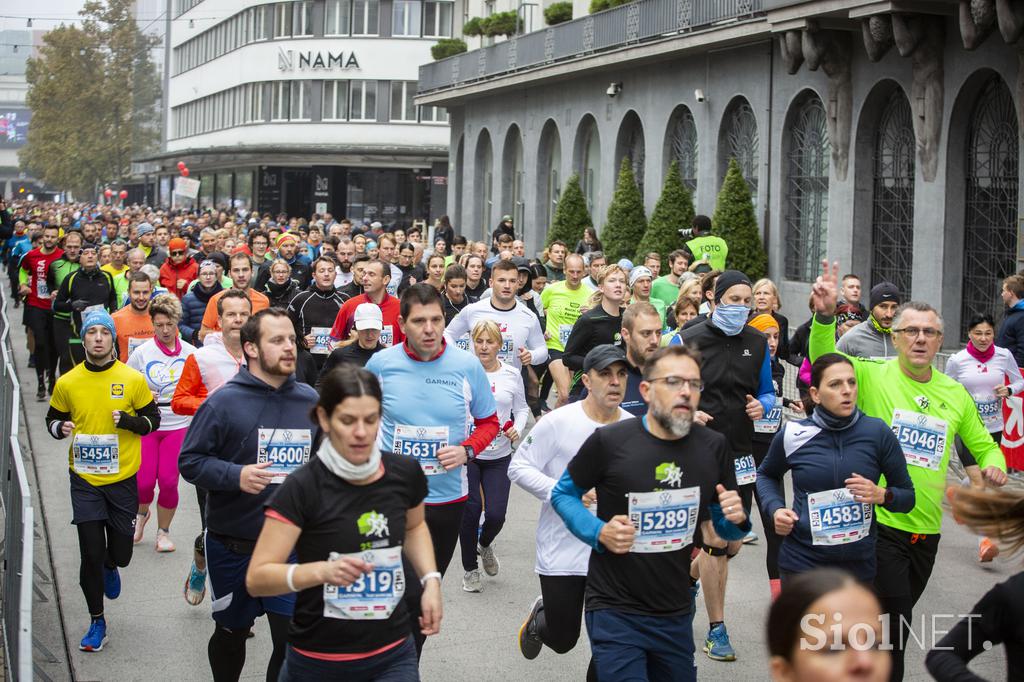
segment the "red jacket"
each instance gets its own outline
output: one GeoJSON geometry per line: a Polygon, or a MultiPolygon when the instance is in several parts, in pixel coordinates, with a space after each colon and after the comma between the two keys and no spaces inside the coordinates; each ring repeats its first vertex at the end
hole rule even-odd
{"type": "Polygon", "coordinates": [[[189,283],[198,277],[199,265],[191,256],[187,256],[180,264],[174,264],[169,256],[160,269],[160,284],[173,293],[180,299],[187,293],[189,283]],[[176,282],[180,279],[185,280],[185,286],[179,289],[176,282]]]}

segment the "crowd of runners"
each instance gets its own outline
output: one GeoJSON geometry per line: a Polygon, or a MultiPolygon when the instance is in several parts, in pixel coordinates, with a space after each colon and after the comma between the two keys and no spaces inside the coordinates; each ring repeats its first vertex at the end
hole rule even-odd
{"type": "MultiPolygon", "coordinates": [[[[591,656],[588,680],[696,680],[698,655],[726,664],[752,652],[730,640],[725,607],[732,559],[746,544],[764,548],[770,676],[778,680],[902,680],[909,626],[934,567],[944,513],[978,531],[977,562],[1024,543],[1024,496],[1007,490],[1007,466],[1000,444],[1004,401],[1024,391],[1024,276],[1012,275],[1002,282],[1003,318],[981,314],[968,321],[969,342],[938,371],[936,355],[960,343],[935,308],[886,282],[874,282],[863,303],[861,279],[826,261],[809,294],[810,317],[791,333],[775,283],[728,268],[727,248],[699,215],[691,237],[670,253],[610,263],[592,228],[575,245],[555,241],[532,259],[507,215],[485,242],[467,240],[443,217],[428,229],[354,225],[345,219],[27,203],[4,208],[1,227],[13,308],[21,308],[38,402],[48,402],[46,429],[67,445],[70,495],[81,555],[80,584],[90,614],[79,649],[99,653],[109,638],[103,603],[117,598],[135,546],[151,540],[157,552],[173,552],[183,536],[192,557],[180,587],[188,605],[211,604],[209,669],[216,682],[240,679],[253,624],[265,614],[274,645],[265,666],[267,680],[418,680],[418,659],[445,622],[441,585],[459,548],[461,588],[479,594],[501,569],[499,553],[512,483],[537,498],[536,599],[523,604],[518,644],[525,659],[574,649],[585,626],[591,656]],[[198,499],[202,528],[174,525],[181,489],[192,486],[198,499]],[[805,616],[842,635],[813,648],[805,616]],[[695,634],[692,621],[702,592],[710,629],[695,634]],[[947,485],[952,460],[962,463],[964,479],[947,485]]],[[[988,642],[1006,643],[1009,679],[1024,679],[1024,583],[1019,575],[998,586],[974,608],[988,642]]],[[[928,669],[938,680],[972,679],[966,664],[983,650],[961,623],[928,658],[928,669]]]]}

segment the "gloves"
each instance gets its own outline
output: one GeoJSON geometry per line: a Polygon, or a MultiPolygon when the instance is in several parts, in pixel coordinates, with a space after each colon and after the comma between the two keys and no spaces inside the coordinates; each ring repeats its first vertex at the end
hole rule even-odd
{"type": "Polygon", "coordinates": [[[81,312],[85,310],[90,305],[89,301],[82,299],[78,299],[71,302],[71,306],[73,311],[77,312],[81,312]]]}

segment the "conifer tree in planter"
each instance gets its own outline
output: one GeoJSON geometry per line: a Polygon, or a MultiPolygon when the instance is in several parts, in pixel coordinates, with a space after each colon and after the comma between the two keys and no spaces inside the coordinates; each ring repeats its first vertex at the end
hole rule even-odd
{"type": "Polygon", "coordinates": [[[744,272],[753,282],[767,275],[767,256],[762,243],[750,190],[735,159],[731,159],[724,181],[717,198],[716,206],[712,220],[713,226],[713,233],[726,241],[728,248],[727,264],[729,268],[744,272]]]}
{"type": "Polygon", "coordinates": [[[600,236],[609,263],[625,258],[632,258],[646,230],[647,224],[643,203],[635,178],[629,156],[623,156],[612,201],[609,207],[607,219],[600,236]]]}
{"type": "Polygon", "coordinates": [[[555,211],[547,236],[546,245],[549,246],[554,240],[563,240],[571,251],[582,237],[585,228],[593,225],[580,184],[578,174],[574,173],[568,180],[563,190],[555,211]]]}
{"type": "Polygon", "coordinates": [[[467,52],[467,44],[463,40],[456,38],[442,38],[436,44],[431,47],[431,53],[434,60],[439,60],[462,53],[467,52]]]}
{"type": "Polygon", "coordinates": [[[685,241],[678,231],[681,228],[690,228],[695,214],[692,195],[689,190],[682,182],[678,162],[673,159],[666,176],[662,192],[652,214],[646,231],[637,248],[635,262],[642,263],[644,255],[653,251],[659,253],[662,259],[666,259],[669,253],[684,246],[685,241]]]}

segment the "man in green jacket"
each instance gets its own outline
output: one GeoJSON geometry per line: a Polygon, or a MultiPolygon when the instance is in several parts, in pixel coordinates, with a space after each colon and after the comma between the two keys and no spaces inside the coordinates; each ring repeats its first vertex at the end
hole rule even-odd
{"type": "Polygon", "coordinates": [[[691,239],[685,243],[693,257],[690,263],[702,260],[706,260],[712,269],[722,271],[726,270],[726,264],[728,253],[728,246],[724,239],[711,234],[712,224],[709,217],[702,215],[698,215],[694,218],[690,233],[691,239]]]}
{"type": "MultiPolygon", "coordinates": [[[[942,505],[951,446],[957,435],[979,463],[982,478],[988,485],[1001,486],[1006,483],[1005,460],[1001,450],[984,427],[972,397],[961,384],[934,369],[932,363],[943,342],[943,319],[928,303],[911,301],[900,306],[893,319],[892,336],[898,357],[883,362],[849,356],[854,366],[858,388],[857,404],[866,415],[882,419],[891,426],[900,443],[916,493],[916,505],[908,514],[893,513],[878,505],[875,509],[878,525],[876,590],[889,621],[893,665],[890,680],[903,679],[904,651],[914,607],[926,587],[934,564],[941,531],[942,505]]],[[[815,312],[809,339],[809,356],[812,363],[823,355],[836,352],[834,315],[838,299],[838,262],[830,269],[827,259],[811,293],[815,312]]]]}
{"type": "MultiPolygon", "coordinates": [[[[52,263],[47,273],[48,283],[51,292],[57,292],[65,279],[80,268],[80,254],[84,236],[78,231],[68,231],[63,238],[63,246],[64,254],[52,263]]],[[[55,344],[58,351],[58,364],[60,375],[68,372],[75,364],[70,353],[70,345],[74,343],[81,347],[81,340],[72,328],[71,312],[60,312],[55,310],[53,318],[55,344]]]]}

